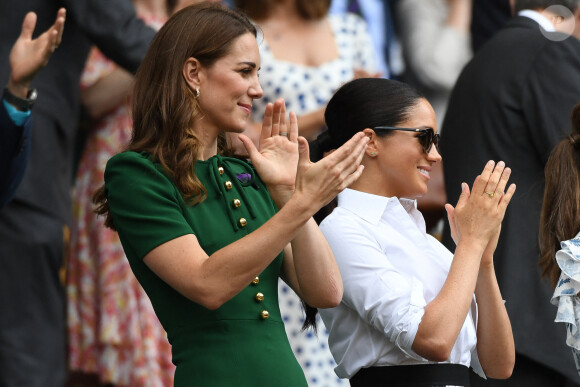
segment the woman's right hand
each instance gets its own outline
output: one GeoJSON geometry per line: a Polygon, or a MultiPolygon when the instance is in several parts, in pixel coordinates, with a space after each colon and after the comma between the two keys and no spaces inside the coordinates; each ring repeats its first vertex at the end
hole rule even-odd
{"type": "Polygon", "coordinates": [[[448,204],[446,206],[453,238],[457,245],[461,239],[465,238],[478,241],[484,249],[490,242],[493,236],[496,235],[504,216],[508,205],[515,191],[515,184],[511,184],[506,192],[504,193],[511,171],[501,160],[497,165],[492,161],[488,161],[481,175],[476,178],[471,193],[467,184],[462,183],[462,192],[455,208],[448,204]]]}
{"type": "Polygon", "coordinates": [[[351,139],[327,156],[315,163],[310,162],[308,142],[304,137],[299,137],[299,158],[295,189],[295,194],[303,203],[312,204],[315,211],[327,204],[340,192],[349,186],[359,178],[362,173],[364,167],[361,163],[369,138],[359,131],[351,139]]]}

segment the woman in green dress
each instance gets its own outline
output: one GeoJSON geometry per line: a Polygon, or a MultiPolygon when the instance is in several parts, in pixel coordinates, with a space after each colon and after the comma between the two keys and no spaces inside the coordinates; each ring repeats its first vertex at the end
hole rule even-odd
{"type": "Polygon", "coordinates": [[[258,76],[260,61],[255,28],[242,14],[219,5],[206,4],[187,7],[170,18],[156,36],[136,76],[133,104],[134,133],[128,150],[109,159],[105,174],[105,185],[95,196],[97,212],[106,216],[106,225],[117,230],[133,271],[147,293],[172,345],[176,386],[247,386],[251,385],[306,386],[305,378],[288,344],[277,301],[277,278],[282,277],[308,305],[323,308],[336,306],[342,298],[342,282],[333,254],[311,216],[361,175],[360,165],[368,139],[360,132],[342,147],[318,163],[310,163],[307,140],[299,136],[296,116],[291,112],[287,123],[284,100],[267,105],[258,151],[246,135],[239,135],[252,161],[233,157],[227,146],[224,134],[244,132],[253,100],[263,95],[258,76]]]}

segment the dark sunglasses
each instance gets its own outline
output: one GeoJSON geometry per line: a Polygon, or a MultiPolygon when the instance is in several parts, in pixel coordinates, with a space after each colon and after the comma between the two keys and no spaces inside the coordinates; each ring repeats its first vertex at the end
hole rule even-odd
{"type": "Polygon", "coordinates": [[[432,128],[419,129],[384,126],[373,127],[373,130],[394,130],[415,132],[420,133],[417,137],[425,153],[429,153],[431,149],[433,144],[434,144],[438,152],[439,150],[440,134],[435,134],[432,128]]]}

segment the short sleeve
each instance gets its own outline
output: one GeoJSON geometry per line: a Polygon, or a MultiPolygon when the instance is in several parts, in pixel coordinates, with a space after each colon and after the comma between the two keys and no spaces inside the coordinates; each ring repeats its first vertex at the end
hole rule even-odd
{"type": "Polygon", "coordinates": [[[145,153],[126,152],[114,156],[107,164],[105,172],[105,184],[108,203],[112,217],[127,256],[141,259],[149,252],[156,247],[175,238],[188,234],[193,234],[193,230],[184,217],[185,203],[177,189],[170,180],[148,157],[145,153]]]}

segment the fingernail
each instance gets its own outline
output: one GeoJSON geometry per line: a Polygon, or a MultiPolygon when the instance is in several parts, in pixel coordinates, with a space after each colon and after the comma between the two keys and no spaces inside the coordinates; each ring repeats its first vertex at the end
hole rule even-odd
{"type": "Polygon", "coordinates": [[[499,162],[498,163],[498,167],[504,167],[505,165],[506,164],[502,161],[501,161],[499,162]]]}
{"type": "Polygon", "coordinates": [[[493,166],[494,165],[494,161],[493,160],[489,160],[487,163],[487,166],[493,166]]]}

